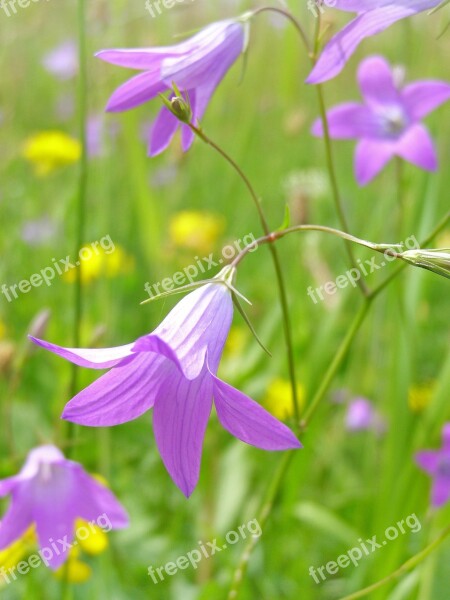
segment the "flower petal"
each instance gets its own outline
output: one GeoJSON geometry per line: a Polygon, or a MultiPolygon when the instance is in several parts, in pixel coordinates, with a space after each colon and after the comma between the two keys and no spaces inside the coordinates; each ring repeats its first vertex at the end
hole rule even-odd
{"type": "Polygon", "coordinates": [[[426,471],[430,475],[435,475],[438,469],[440,460],[440,453],[436,451],[420,451],[415,456],[415,460],[419,467],[426,471]]]}
{"type": "Polygon", "coordinates": [[[291,430],[250,398],[238,390],[213,376],[214,386],[213,394],[218,418],[223,427],[235,437],[248,444],[270,451],[300,448],[301,444],[291,430]]]}
{"type": "Polygon", "coordinates": [[[339,74],[360,43],[366,38],[382,32],[395,22],[415,14],[419,10],[424,10],[428,7],[417,9],[415,5],[431,4],[428,2],[411,0],[408,4],[394,4],[372,10],[361,14],[335,35],[325,47],[318,61],[305,82],[312,84],[321,83],[334,77],[339,74]]]}
{"type": "Polygon", "coordinates": [[[402,92],[402,98],[405,105],[410,116],[413,120],[420,120],[444,103],[450,99],[450,86],[447,82],[430,80],[428,81],[419,81],[405,86],[402,92]]]}
{"type": "Polygon", "coordinates": [[[0,551],[11,545],[15,541],[21,538],[33,522],[33,514],[32,509],[33,497],[30,482],[25,482],[23,486],[14,493],[9,506],[5,514],[2,518],[0,525],[0,551]]]}
{"type": "Polygon", "coordinates": [[[79,366],[95,369],[105,369],[113,367],[126,360],[133,356],[132,348],[134,344],[130,344],[118,347],[99,349],[82,349],[66,348],[29,336],[32,341],[43,348],[52,352],[79,366]]]}
{"type": "Polygon", "coordinates": [[[396,154],[415,165],[427,171],[435,171],[438,167],[438,162],[436,153],[433,142],[426,128],[421,124],[416,124],[406,130],[405,134],[396,142],[395,149],[396,154]]]}
{"type": "Polygon", "coordinates": [[[212,405],[212,382],[208,372],[204,372],[196,379],[189,381],[173,366],[164,385],[160,389],[154,408],[153,426],[157,445],[163,461],[172,479],[184,494],[189,497],[197,484],[199,478],[203,440],[212,405]]]}
{"type": "Polygon", "coordinates": [[[65,406],[62,418],[81,425],[93,427],[106,427],[118,425],[138,418],[152,407],[167,368],[164,368],[165,358],[148,353],[137,354],[135,359],[129,364],[112,369],[78,394],[65,406]]]}
{"type": "Polygon", "coordinates": [[[370,182],[386,165],[394,155],[394,148],[393,143],[367,139],[361,139],[357,146],[355,157],[355,165],[356,179],[360,186],[363,186],[370,182]]]}
{"type": "Polygon", "coordinates": [[[448,477],[437,476],[433,483],[432,490],[432,505],[437,508],[442,506],[447,503],[450,498],[450,481],[448,477]]]}
{"type": "Polygon", "coordinates": [[[158,73],[151,73],[147,71],[133,77],[115,90],[109,99],[106,107],[106,111],[111,112],[119,112],[131,109],[136,107],[155,97],[160,93],[166,90],[167,86],[161,82],[158,73]]]}
{"type": "Polygon", "coordinates": [[[150,138],[150,143],[148,151],[149,156],[156,156],[165,150],[169,145],[179,125],[178,119],[164,106],[160,111],[153,125],[150,138]]]}
{"type": "MultiPolygon", "coordinates": [[[[380,131],[380,124],[371,111],[365,106],[355,103],[345,103],[328,110],[327,117],[330,136],[335,139],[356,139],[362,137],[376,137],[380,131]]],[[[313,135],[323,137],[323,129],[321,119],[317,119],[313,125],[312,130],[313,135]]]]}
{"type": "Polygon", "coordinates": [[[125,49],[108,49],[97,52],[94,56],[108,63],[127,68],[142,70],[148,70],[155,72],[160,70],[162,61],[169,56],[176,56],[183,53],[183,49],[177,50],[176,47],[158,47],[146,49],[133,48],[125,49]]]}
{"type": "Polygon", "coordinates": [[[243,23],[233,20],[225,20],[208,26],[198,34],[197,41],[185,55],[180,57],[168,57],[163,61],[161,71],[161,79],[170,87],[174,81],[180,89],[191,89],[204,84],[213,79],[218,83],[243,51],[245,37],[243,23]]]}
{"type": "Polygon", "coordinates": [[[217,372],[220,359],[231,324],[233,313],[233,306],[229,290],[225,285],[218,283],[205,285],[184,297],[167,316],[154,332],[137,340],[133,348],[134,352],[156,352],[162,354],[177,364],[186,378],[191,380],[198,377],[204,366],[207,352],[210,367],[213,372],[217,372]]]}
{"type": "Polygon", "coordinates": [[[398,104],[400,100],[399,92],[395,85],[391,68],[388,62],[382,56],[372,56],[362,61],[358,69],[358,79],[362,95],[369,106],[370,105],[376,107],[380,105],[398,104]]]}
{"type": "Polygon", "coordinates": [[[92,476],[88,475],[80,465],[76,463],[72,463],[72,467],[77,484],[76,493],[76,507],[77,517],[89,522],[95,521],[96,525],[104,530],[108,531],[113,528],[117,529],[126,528],[129,524],[129,518],[127,512],[117,499],[111,490],[101,483],[95,480],[92,476]]]}

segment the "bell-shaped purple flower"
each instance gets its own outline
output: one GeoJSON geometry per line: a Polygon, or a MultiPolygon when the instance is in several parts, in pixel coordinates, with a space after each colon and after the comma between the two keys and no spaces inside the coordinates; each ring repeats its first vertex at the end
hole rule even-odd
{"type": "MultiPolygon", "coordinates": [[[[181,90],[188,95],[191,105],[194,124],[201,119],[215,90],[229,69],[239,56],[244,51],[247,37],[245,16],[241,19],[225,20],[211,24],[192,37],[176,45],[172,46],[143,49],[114,49],[100,51],[97,56],[108,63],[143,71],[118,88],[109,99],[106,111],[117,112],[132,109],[156,97],[161,93],[171,90],[174,83],[181,90]]],[[[176,117],[164,106],[154,123],[150,137],[149,154],[153,157],[166,149],[180,124],[176,117]]],[[[182,124],[182,150],[187,151],[193,143],[194,135],[188,125],[182,124]]]]}
{"type": "Polygon", "coordinates": [[[431,451],[432,450],[418,452],[415,457],[416,463],[433,478],[432,495],[431,497],[432,505],[437,508],[442,506],[450,500],[450,423],[445,423],[443,430],[443,444],[441,450],[431,451]]]}
{"type": "Polygon", "coordinates": [[[214,398],[218,418],[223,427],[240,440],[266,450],[282,450],[302,447],[290,429],[276,419],[246,395],[216,377],[224,345],[232,322],[233,308],[230,291],[223,281],[205,285],[183,298],[153,332],[126,346],[108,349],[68,349],[35,339],[36,343],[78,365],[98,369],[112,369],[72,399],[65,408],[63,418],[76,423],[89,426],[114,426],[137,418],[153,407],[153,426],[157,445],[163,461],[174,482],[186,496],[190,495],[198,482],[203,441],[214,398]]]}
{"type": "MultiPolygon", "coordinates": [[[[359,140],[356,150],[355,163],[356,178],[361,187],[371,181],[395,155],[425,170],[434,171],[438,165],[434,144],[425,126],[421,123],[422,119],[450,98],[450,86],[447,82],[435,80],[425,80],[412,83],[401,88],[397,85],[390,66],[382,56],[372,56],[361,62],[358,72],[358,80],[365,104],[351,103],[340,104],[327,113],[330,135],[334,139],[355,139],[359,140]]],[[[317,136],[323,136],[322,122],[318,120],[313,124],[312,133],[317,136]]]]}
{"type": "Polygon", "coordinates": [[[333,8],[348,12],[358,13],[357,17],[333,37],[325,47],[317,63],[307,79],[307,83],[316,84],[329,80],[340,73],[349,59],[362,41],[366,38],[377,34],[385,30],[396,22],[434,8],[440,4],[443,0],[336,0],[333,4],[333,8]]]}
{"type": "Polygon", "coordinates": [[[0,550],[4,549],[23,536],[30,526],[35,525],[40,548],[48,550],[41,556],[52,569],[57,569],[66,560],[75,535],[76,520],[80,518],[96,524],[104,520],[110,528],[123,528],[128,526],[128,517],[125,510],[110,490],[86,473],[81,465],[65,458],[57,447],[48,445],[39,447],[31,451],[21,471],[16,475],[0,481],[0,497],[11,495],[11,503],[0,524],[0,550]]]}

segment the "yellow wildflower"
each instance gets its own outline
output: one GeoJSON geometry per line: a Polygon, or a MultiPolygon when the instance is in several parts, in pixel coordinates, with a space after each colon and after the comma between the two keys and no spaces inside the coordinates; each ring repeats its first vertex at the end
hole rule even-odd
{"type": "Polygon", "coordinates": [[[78,544],[81,549],[88,554],[92,555],[96,555],[100,554],[106,550],[108,546],[108,540],[107,535],[103,529],[95,525],[86,522],[80,519],[77,519],[76,524],[76,532],[79,532],[77,539],[78,544]],[[88,535],[85,534],[89,531],[88,535]]]}
{"type": "Polygon", "coordinates": [[[36,175],[41,176],[46,176],[61,167],[75,163],[80,159],[81,153],[81,144],[75,139],[60,131],[45,131],[30,137],[25,143],[22,154],[26,160],[33,164],[36,175]]]}
{"type": "MultiPolygon", "coordinates": [[[[36,543],[36,536],[34,527],[30,527],[21,538],[13,543],[5,549],[0,551],[0,567],[3,567],[6,572],[10,569],[14,568],[17,564],[32,552],[36,543]]],[[[0,572],[0,584],[8,582],[0,572]]]]}
{"type": "Polygon", "coordinates": [[[80,269],[81,275],[81,282],[86,285],[101,277],[114,278],[120,275],[129,273],[133,270],[135,265],[134,258],[127,253],[123,247],[115,245],[113,251],[110,247],[107,252],[99,246],[92,250],[89,245],[85,247],[91,249],[90,257],[80,260],[80,266],[70,270],[63,274],[64,280],[69,283],[74,283],[77,277],[77,273],[76,269],[80,269]]]}
{"type": "MultiPolygon", "coordinates": [[[[294,415],[294,406],[291,385],[289,381],[280,378],[276,378],[269,384],[266,395],[264,400],[264,404],[269,412],[279,419],[284,420],[294,415]]],[[[305,390],[301,384],[297,384],[297,392],[300,408],[303,409],[305,401],[305,390]]]]}
{"type": "Polygon", "coordinates": [[[52,574],[56,579],[61,580],[67,579],[68,583],[75,584],[82,584],[89,580],[92,575],[92,571],[91,567],[79,559],[80,552],[78,548],[72,548],[69,552],[68,560],[52,574]]]}
{"type": "Polygon", "coordinates": [[[243,350],[245,346],[247,339],[247,334],[246,330],[240,327],[233,326],[230,330],[225,346],[224,351],[225,356],[239,355],[243,350]]]}
{"type": "Polygon", "coordinates": [[[216,242],[219,237],[223,232],[225,226],[223,217],[208,213],[196,211],[182,211],[173,216],[170,222],[169,228],[170,238],[173,244],[178,247],[187,248],[196,252],[209,252],[213,249],[216,242]]]}
{"type": "Polygon", "coordinates": [[[427,382],[427,383],[416,385],[411,386],[408,393],[408,404],[411,411],[415,413],[419,413],[426,409],[431,402],[434,390],[434,382],[427,382]]]}

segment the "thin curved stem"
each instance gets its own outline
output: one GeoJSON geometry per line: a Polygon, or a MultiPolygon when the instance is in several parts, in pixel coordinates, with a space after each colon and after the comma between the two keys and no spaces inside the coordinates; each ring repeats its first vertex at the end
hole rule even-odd
{"type": "Polygon", "coordinates": [[[297,30],[309,54],[313,53],[312,52],[312,47],[307,35],[302,25],[294,15],[288,11],[278,7],[263,7],[256,10],[252,13],[254,17],[264,12],[274,12],[284,16],[286,18],[291,21],[291,22],[297,30]]]}
{"type": "Polygon", "coordinates": [[[362,598],[375,591],[392,581],[393,581],[412,569],[421,562],[438,547],[441,545],[450,534],[450,526],[446,527],[438,537],[420,552],[411,558],[395,571],[381,580],[357,592],[341,598],[340,600],[355,600],[362,598]]]}
{"type": "MultiPolygon", "coordinates": [[[[286,290],[280,261],[278,253],[274,245],[270,243],[269,247],[274,265],[283,317],[283,323],[288,363],[289,376],[291,385],[295,419],[298,428],[300,423],[300,410],[296,379],[294,351],[291,330],[291,324],[286,290]]],[[[189,126],[194,133],[223,157],[233,168],[245,184],[257,209],[261,224],[265,234],[270,236],[270,229],[263,211],[260,200],[247,176],[233,158],[227,154],[224,150],[205,134],[203,130],[191,123],[189,126]]]]}

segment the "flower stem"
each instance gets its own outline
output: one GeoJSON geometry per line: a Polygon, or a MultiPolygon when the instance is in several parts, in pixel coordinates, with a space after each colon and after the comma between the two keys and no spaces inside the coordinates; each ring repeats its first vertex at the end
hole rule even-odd
{"type": "MultiPolygon", "coordinates": [[[[258,512],[257,521],[262,531],[270,515],[275,500],[281,487],[281,484],[294,456],[294,451],[290,451],[283,454],[282,458],[278,466],[275,474],[271,479],[265,495],[258,512]]],[[[228,594],[228,600],[235,600],[238,596],[245,573],[252,553],[260,537],[252,536],[247,543],[240,560],[235,570],[231,587],[228,594]]]]}
{"type": "Polygon", "coordinates": [[[380,588],[390,582],[396,579],[412,569],[426,558],[450,535],[450,526],[447,526],[438,537],[420,552],[415,555],[407,561],[395,571],[381,580],[355,593],[345,596],[339,600],[355,600],[364,597],[380,588]]]}
{"type": "MultiPolygon", "coordinates": [[[[279,255],[274,245],[270,243],[269,247],[274,265],[279,292],[280,301],[282,310],[284,331],[287,354],[289,374],[292,392],[294,411],[297,427],[300,427],[300,410],[296,380],[294,351],[291,330],[291,326],[287,296],[279,255]]],[[[192,123],[189,126],[194,133],[223,157],[233,168],[245,184],[251,196],[257,210],[263,230],[266,236],[270,236],[270,229],[264,214],[259,197],[257,195],[249,179],[237,163],[225,151],[206,135],[204,131],[192,123]]]]}
{"type": "MultiPolygon", "coordinates": [[[[86,27],[86,0],[77,0],[78,47],[79,65],[78,100],[79,134],[82,151],[81,152],[76,209],[75,256],[77,256],[85,240],[85,219],[88,173],[87,142],[86,132],[87,110],[87,76],[86,27]]],[[[81,326],[83,311],[83,297],[81,268],[77,268],[76,273],[76,279],[74,287],[74,308],[73,339],[74,347],[80,347],[81,326]]],[[[61,599],[66,600],[72,599],[72,592],[69,580],[69,560],[65,564],[61,587],[61,599]]],[[[75,425],[70,421],[67,426],[66,442],[67,446],[67,458],[71,455],[75,434],[75,425]]],[[[78,367],[73,364],[70,385],[70,396],[73,397],[78,391],[78,367]]]]}

